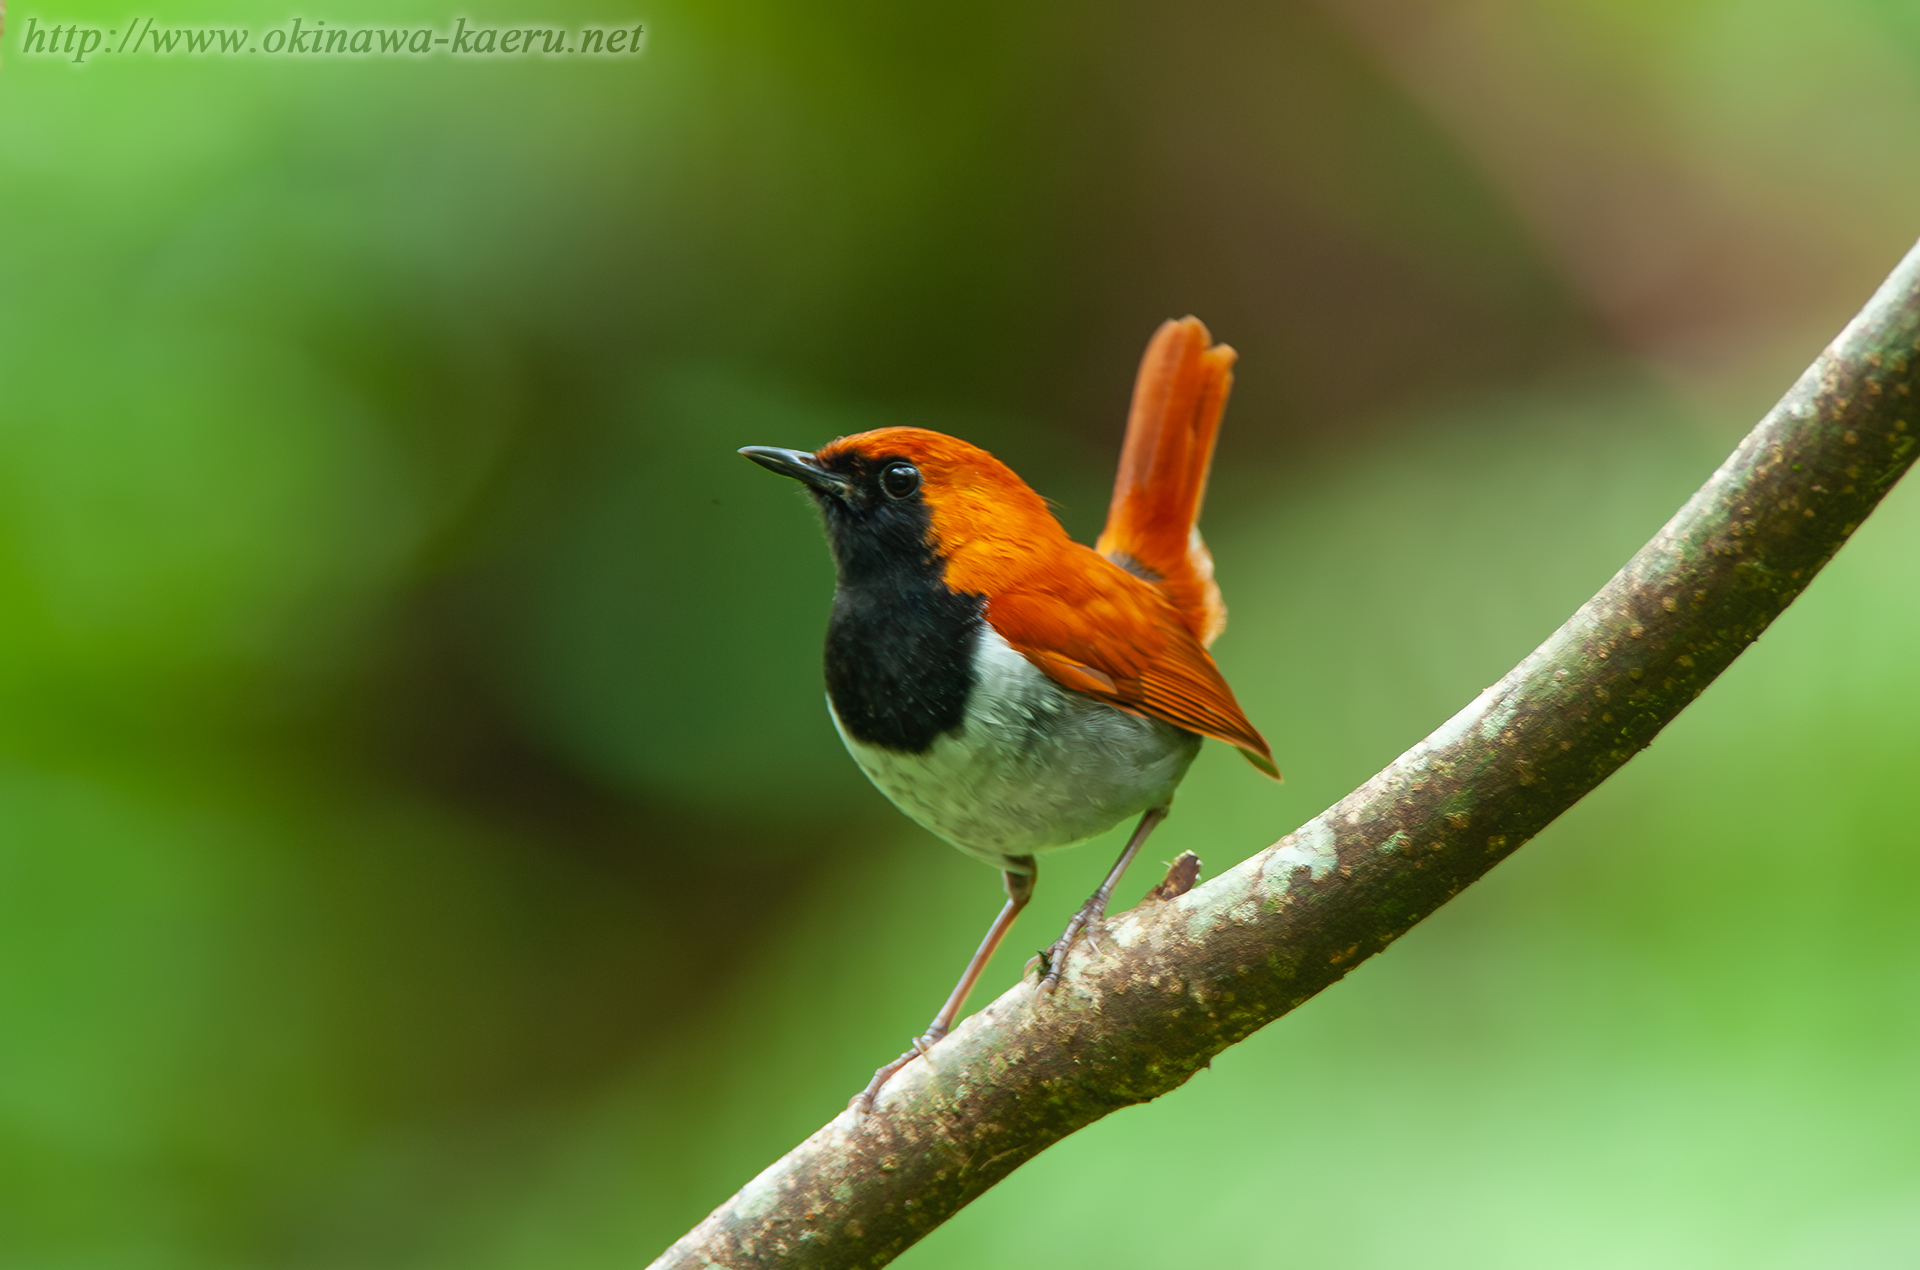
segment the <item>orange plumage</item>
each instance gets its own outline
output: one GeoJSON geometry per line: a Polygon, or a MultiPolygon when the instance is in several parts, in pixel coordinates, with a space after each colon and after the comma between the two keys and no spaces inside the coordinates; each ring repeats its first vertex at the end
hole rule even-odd
{"type": "Polygon", "coordinates": [[[827,633],[825,663],[829,707],[848,752],[895,806],[958,848],[1001,870],[1008,899],[939,1013],[906,1054],[879,1069],[853,1106],[866,1112],[889,1077],[947,1034],[989,959],[1033,893],[1041,854],[1091,839],[1130,815],[1141,819],[1115,865],[1043,958],[1042,992],[1059,983],[1077,937],[1104,916],[1116,885],[1167,808],[1206,736],[1234,745],[1260,770],[1278,779],[1268,745],[1243,713],[1207,650],[1227,616],[1197,524],[1236,355],[1191,318],[1162,325],[1142,361],[1107,523],[1095,549],[1073,542],[1040,497],[998,459],[964,440],[921,429],[892,426],[840,439],[813,453],[755,446],[742,454],[807,486],[821,512],[840,578],[827,633]]]}
{"type": "Polygon", "coordinates": [[[1164,322],[1151,341],[1138,371],[1127,433],[1107,523],[1096,545],[1098,551],[1122,566],[1154,577],[1188,622],[1196,638],[1209,647],[1224,629],[1227,614],[1214,576],[1212,560],[1197,528],[1209,474],[1215,441],[1231,387],[1236,352],[1227,345],[1209,346],[1209,333],[1197,318],[1164,322]]]}
{"type": "Polygon", "coordinates": [[[957,438],[917,428],[884,428],[836,440],[817,454],[826,463],[852,455],[905,457],[923,472],[935,548],[944,559],[946,583],[955,590],[987,597],[985,618],[1013,647],[1057,683],[1107,703],[1235,746],[1263,773],[1279,778],[1269,746],[1241,709],[1206,648],[1225,626],[1225,615],[1211,560],[1196,527],[1235,355],[1226,345],[1209,347],[1206,328],[1192,317],[1162,324],[1143,359],[1107,525],[1095,550],[1073,541],[1037,493],[992,454],[957,438]]]}

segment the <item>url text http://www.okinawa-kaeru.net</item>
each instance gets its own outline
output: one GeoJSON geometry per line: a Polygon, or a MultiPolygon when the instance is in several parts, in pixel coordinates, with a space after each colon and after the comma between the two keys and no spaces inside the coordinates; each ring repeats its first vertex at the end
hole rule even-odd
{"type": "Polygon", "coordinates": [[[101,57],[148,56],[387,57],[623,57],[638,54],[645,42],[645,25],[637,23],[570,28],[529,24],[477,25],[462,16],[443,27],[353,25],[297,17],[279,25],[265,27],[164,25],[151,17],[132,19],[115,26],[48,20],[31,14],[13,25],[12,50],[23,56],[57,58],[81,66],[101,57]]]}

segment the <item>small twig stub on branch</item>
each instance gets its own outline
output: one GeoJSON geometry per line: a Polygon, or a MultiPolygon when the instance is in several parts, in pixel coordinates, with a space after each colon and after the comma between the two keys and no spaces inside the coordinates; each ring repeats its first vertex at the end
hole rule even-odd
{"type": "Polygon", "coordinates": [[[1199,857],[1189,850],[1180,854],[1170,865],[1164,878],[1146,893],[1145,900],[1164,900],[1176,898],[1192,890],[1199,880],[1202,865],[1199,857]]]}
{"type": "MultiPolygon", "coordinates": [[[[1920,409],[1920,247],[1690,501],[1595,597],[1507,676],[1333,808],[1213,881],[1107,920],[1098,950],[1076,954],[1058,991],[1037,1000],[1030,979],[1014,987],[892,1080],[863,1126],[844,1113],[764,1172],[655,1261],[655,1267],[879,1267],[1048,1145],[1118,1108],[1173,1090],[1222,1051],[1335,982],[1510,854],[1640,751],[1787,608],[1913,462],[1920,409]]],[[[1177,890],[1178,860],[1159,889],[1177,890]]]]}

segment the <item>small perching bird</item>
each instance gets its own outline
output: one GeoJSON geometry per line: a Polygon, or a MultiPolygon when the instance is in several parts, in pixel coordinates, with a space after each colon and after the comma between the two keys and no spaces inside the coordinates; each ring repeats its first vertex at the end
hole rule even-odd
{"type": "Polygon", "coordinates": [[[1008,899],[943,1007],[907,1053],[879,1070],[853,1104],[865,1113],[887,1078],[950,1031],[987,962],[1034,890],[1037,854],[1085,842],[1132,814],[1142,818],[1112,870],[1045,956],[1044,990],[1057,984],[1076,937],[1104,915],[1113,889],[1168,805],[1205,736],[1234,745],[1263,773],[1279,779],[1268,745],[1245,716],[1207,651],[1227,616],[1197,524],[1236,355],[1192,317],[1162,324],[1142,360],[1107,524],[1094,549],[1072,541],[1040,497],[994,456],[962,440],[918,428],[888,427],[836,440],[815,453],[751,446],[740,453],[807,486],[820,506],[839,575],[824,655],[833,722],[858,765],[896,806],[927,829],[1002,871],[1008,899]]]}

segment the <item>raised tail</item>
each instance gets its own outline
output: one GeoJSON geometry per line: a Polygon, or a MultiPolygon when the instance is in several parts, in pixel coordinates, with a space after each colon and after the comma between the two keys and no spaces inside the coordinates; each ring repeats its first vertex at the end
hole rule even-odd
{"type": "Polygon", "coordinates": [[[1120,566],[1158,584],[1175,602],[1201,645],[1209,646],[1225,627],[1226,610],[1214,577],[1213,562],[1197,528],[1216,437],[1231,386],[1235,350],[1225,345],[1210,346],[1210,334],[1198,319],[1191,317],[1163,323],[1149,343],[1138,373],[1121,460],[1106,525],[1095,547],[1120,566]]]}

